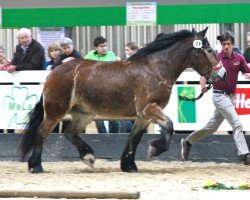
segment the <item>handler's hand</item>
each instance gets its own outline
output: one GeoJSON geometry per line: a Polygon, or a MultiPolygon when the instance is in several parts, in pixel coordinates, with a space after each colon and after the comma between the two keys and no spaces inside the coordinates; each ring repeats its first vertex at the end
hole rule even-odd
{"type": "Polygon", "coordinates": [[[10,65],[6,67],[7,69],[6,70],[10,73],[14,72],[16,70],[16,66],[14,65],[10,65]]]}
{"type": "Polygon", "coordinates": [[[63,63],[67,62],[76,58],[72,57],[67,57],[69,58],[64,58],[66,59],[62,60],[62,64],[63,63]]]}
{"type": "Polygon", "coordinates": [[[250,79],[250,73],[245,73],[244,76],[246,79],[250,79]]]}
{"type": "Polygon", "coordinates": [[[209,92],[208,91],[207,87],[203,87],[201,90],[202,94],[203,93],[209,92]]]}

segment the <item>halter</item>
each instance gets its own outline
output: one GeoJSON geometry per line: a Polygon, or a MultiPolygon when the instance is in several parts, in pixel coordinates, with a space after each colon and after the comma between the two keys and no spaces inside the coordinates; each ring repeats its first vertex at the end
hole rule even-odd
{"type": "MultiPolygon", "coordinates": [[[[196,48],[195,57],[198,57],[198,53],[201,51],[203,53],[205,53],[204,50],[203,46],[204,40],[197,40],[196,37],[193,43],[193,47],[196,48]]],[[[198,97],[195,98],[195,97],[192,98],[180,95],[178,96],[180,100],[189,101],[195,101],[200,99],[204,94],[205,93],[201,92],[198,97]]],[[[212,88],[212,83],[211,83],[206,87],[208,91],[209,90],[212,88]]],[[[201,76],[205,76],[208,73],[210,73],[210,70],[208,70],[208,71],[201,75],[201,76]]]]}
{"type": "MultiPolygon", "coordinates": [[[[203,45],[205,41],[205,37],[203,40],[196,39],[198,38],[196,36],[195,39],[193,42],[193,46],[196,50],[195,55],[195,57],[198,57],[199,52],[203,52],[201,53],[205,54],[204,50],[203,45]]],[[[205,76],[206,74],[210,73],[210,70],[208,70],[203,74],[201,74],[201,76],[205,76]]],[[[210,61],[208,61],[210,64],[212,67],[212,63],[211,65],[210,61]]]]}

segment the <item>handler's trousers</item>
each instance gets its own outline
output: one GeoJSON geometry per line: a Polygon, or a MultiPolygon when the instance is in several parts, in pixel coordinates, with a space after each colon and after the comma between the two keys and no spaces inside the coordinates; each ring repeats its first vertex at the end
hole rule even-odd
{"type": "Polygon", "coordinates": [[[213,93],[213,103],[215,107],[215,108],[214,114],[208,123],[201,129],[193,132],[186,138],[189,143],[193,144],[206,136],[213,133],[218,130],[219,127],[225,119],[227,120],[232,128],[234,140],[238,150],[238,155],[243,155],[249,153],[249,150],[243,132],[243,126],[235,110],[233,100],[233,95],[229,95],[216,93],[213,93]]]}

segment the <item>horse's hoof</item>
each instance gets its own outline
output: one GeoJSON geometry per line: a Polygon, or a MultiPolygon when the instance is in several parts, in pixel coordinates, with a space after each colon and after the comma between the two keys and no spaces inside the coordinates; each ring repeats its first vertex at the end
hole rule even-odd
{"type": "Polygon", "coordinates": [[[94,167],[95,158],[93,154],[86,154],[82,159],[83,162],[92,168],[94,167]]]}
{"type": "Polygon", "coordinates": [[[38,167],[33,167],[29,168],[30,173],[42,173],[43,172],[43,168],[40,166],[38,167]]]}
{"type": "Polygon", "coordinates": [[[138,169],[129,169],[131,170],[122,171],[125,172],[130,173],[134,173],[138,172],[138,169]]]}
{"type": "Polygon", "coordinates": [[[135,163],[131,163],[129,164],[122,162],[121,161],[121,166],[120,166],[122,171],[125,172],[134,173],[132,172],[137,172],[138,170],[138,169],[135,163]]]}
{"type": "Polygon", "coordinates": [[[122,168],[120,169],[124,172],[133,173],[138,172],[138,171],[137,167],[133,168],[134,167],[130,167],[126,168],[122,168]]]}

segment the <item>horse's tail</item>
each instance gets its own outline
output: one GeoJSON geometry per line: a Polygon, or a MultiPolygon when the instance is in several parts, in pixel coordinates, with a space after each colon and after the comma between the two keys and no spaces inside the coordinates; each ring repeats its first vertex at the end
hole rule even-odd
{"type": "Polygon", "coordinates": [[[44,117],[43,98],[42,94],[40,100],[40,101],[36,103],[35,107],[28,113],[29,120],[25,126],[24,131],[23,129],[22,133],[23,134],[20,148],[20,155],[22,162],[25,158],[25,157],[33,148],[37,139],[39,131],[39,127],[44,117]]]}

